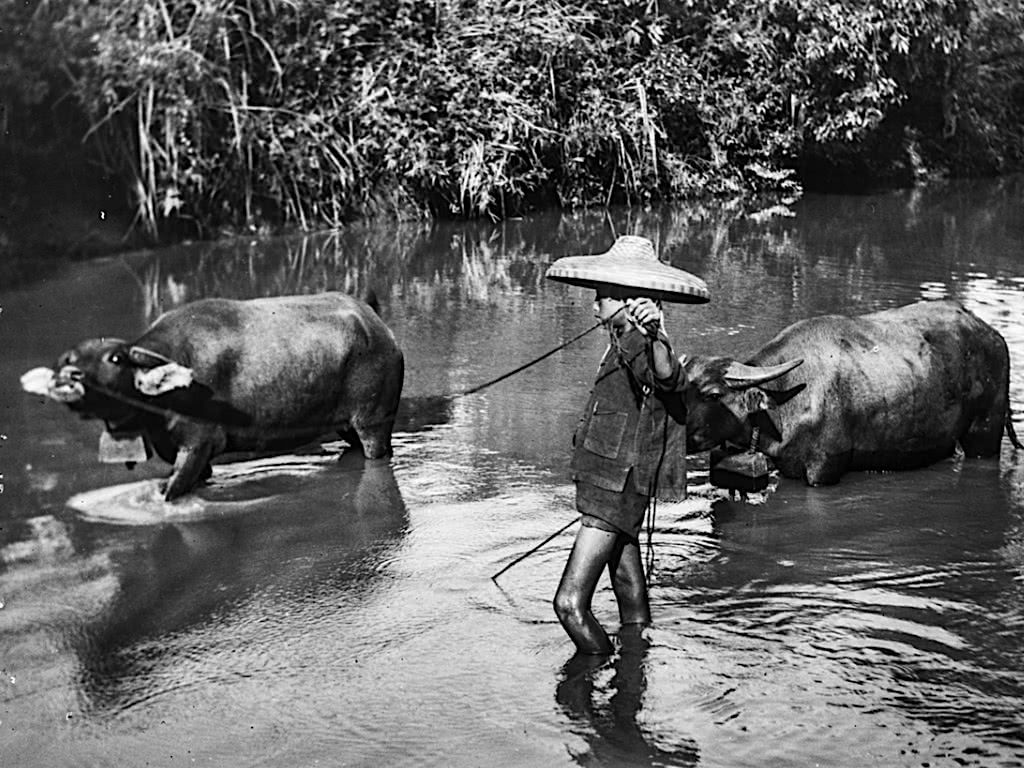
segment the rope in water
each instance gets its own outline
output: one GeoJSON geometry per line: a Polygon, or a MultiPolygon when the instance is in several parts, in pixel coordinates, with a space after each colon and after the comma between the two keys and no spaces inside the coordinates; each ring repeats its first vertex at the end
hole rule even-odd
{"type": "Polygon", "coordinates": [[[494,581],[508,570],[535,553],[571,526],[576,523],[579,518],[574,518],[529,550],[516,558],[490,577],[494,581]]]}

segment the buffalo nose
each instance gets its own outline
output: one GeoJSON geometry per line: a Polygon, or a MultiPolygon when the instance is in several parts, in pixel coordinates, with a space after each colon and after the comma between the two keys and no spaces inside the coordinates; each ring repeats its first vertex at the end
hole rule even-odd
{"type": "Polygon", "coordinates": [[[57,379],[64,381],[72,381],[77,382],[81,381],[84,377],[83,371],[74,365],[66,364],[61,366],[57,375],[57,379]]]}

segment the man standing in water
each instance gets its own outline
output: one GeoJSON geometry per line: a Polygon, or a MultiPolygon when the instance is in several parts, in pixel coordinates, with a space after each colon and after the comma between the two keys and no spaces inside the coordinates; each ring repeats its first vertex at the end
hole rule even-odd
{"type": "Polygon", "coordinates": [[[558,259],[547,272],[548,278],[595,289],[594,313],[609,331],[609,346],[603,357],[587,406],[574,436],[572,468],[576,487],[576,506],[581,515],[581,525],[554,598],[554,608],[559,620],[581,654],[609,654],[614,650],[608,635],[592,613],[591,602],[601,573],[607,565],[622,625],[642,625],[651,622],[646,579],[640,552],[639,536],[645,513],[653,498],[681,499],[685,497],[685,406],[681,397],[686,377],[665,329],[660,299],[691,303],[707,301],[707,289],[699,278],[660,262],[649,239],[625,235],[605,254],[558,259]]]}

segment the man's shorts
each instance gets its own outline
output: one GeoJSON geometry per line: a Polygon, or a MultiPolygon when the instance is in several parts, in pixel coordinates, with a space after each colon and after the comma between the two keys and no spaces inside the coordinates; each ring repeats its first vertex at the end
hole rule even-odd
{"type": "Polygon", "coordinates": [[[631,482],[627,481],[625,489],[620,492],[614,492],[583,482],[576,482],[576,508],[582,514],[581,525],[624,535],[633,540],[638,540],[648,504],[649,498],[634,491],[631,482]]]}

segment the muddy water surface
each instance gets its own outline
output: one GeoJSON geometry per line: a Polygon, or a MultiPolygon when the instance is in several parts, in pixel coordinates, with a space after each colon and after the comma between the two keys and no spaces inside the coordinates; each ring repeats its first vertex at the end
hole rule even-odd
{"type": "MultiPolygon", "coordinates": [[[[674,263],[706,278],[714,300],[704,307],[670,307],[668,323],[680,352],[744,355],[796,319],[827,312],[858,313],[941,296],[956,297],[1002,332],[1011,347],[1013,418],[1024,436],[1024,186],[1008,181],[860,198],[809,197],[793,206],[792,216],[748,217],[681,208],[565,218],[539,217],[494,227],[379,228],[307,238],[182,247],[69,266],[0,289],[0,473],[0,747],[5,765],[689,766],[1024,765],[1024,455],[1005,444],[999,461],[950,460],[913,473],[849,475],[835,488],[811,489],[784,479],[745,505],[710,488],[703,456],[691,457],[692,500],[683,507],[659,506],[653,541],[653,627],[617,637],[620,652],[596,667],[577,664],[549,605],[574,528],[494,582],[489,576],[575,517],[567,472],[569,437],[604,345],[598,332],[507,381],[470,396],[451,396],[511,369],[590,326],[591,296],[542,279],[545,265],[560,255],[601,251],[621,232],[649,235],[674,263]],[[331,445],[265,463],[220,466],[210,487],[172,509],[121,485],[161,477],[168,469],[155,463],[133,470],[96,463],[97,425],[18,391],[18,377],[87,335],[133,337],[161,311],[204,296],[250,296],[372,287],[407,356],[406,397],[391,465],[367,466],[331,445]]],[[[614,602],[602,588],[596,611],[616,631],[614,602]]]]}

